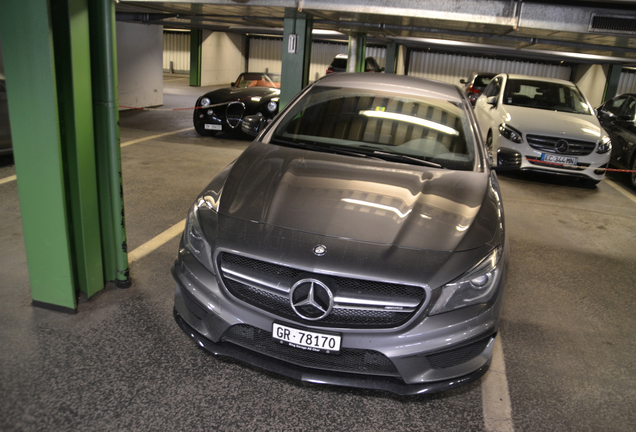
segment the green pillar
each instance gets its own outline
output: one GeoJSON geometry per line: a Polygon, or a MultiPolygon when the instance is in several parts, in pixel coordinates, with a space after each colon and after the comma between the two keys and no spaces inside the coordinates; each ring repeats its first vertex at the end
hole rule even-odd
{"type": "Polygon", "coordinates": [[[287,8],[285,12],[282,58],[281,87],[280,106],[284,106],[309,83],[309,72],[311,56],[311,52],[313,20],[305,14],[297,12],[295,8],[287,8]]]}
{"type": "Polygon", "coordinates": [[[67,205],[72,246],[74,276],[79,289],[89,297],[104,287],[98,201],[96,193],[97,189],[96,166],[93,127],[89,27],[87,0],[51,0],[56,75],[61,132],[62,151],[65,162],[67,205]]]}
{"type": "Polygon", "coordinates": [[[97,157],[98,194],[100,213],[104,274],[106,280],[115,282],[118,287],[125,288],[131,286],[128,262],[121,168],[121,161],[117,88],[117,80],[115,6],[113,0],[90,0],[89,6],[93,101],[95,149],[97,157]]]}
{"type": "Polygon", "coordinates": [[[76,310],[76,297],[72,258],[71,233],[68,226],[67,197],[65,187],[63,154],[53,49],[51,18],[48,0],[1,0],[0,5],[0,35],[3,45],[4,66],[7,85],[10,118],[23,230],[33,304],[69,311],[76,310]]]}
{"type": "Polygon", "coordinates": [[[399,52],[399,47],[397,43],[393,42],[387,44],[386,50],[385,63],[385,73],[390,74],[396,74],[397,70],[397,64],[399,52]]]}
{"type": "Polygon", "coordinates": [[[611,64],[608,69],[607,78],[605,89],[602,101],[605,102],[605,101],[613,98],[617,93],[618,86],[620,79],[622,71],[622,65],[618,64],[611,64]]]}
{"type": "Polygon", "coordinates": [[[202,30],[198,29],[192,29],[190,35],[190,86],[201,86],[201,70],[202,48],[202,30]]]}
{"type": "Polygon", "coordinates": [[[366,53],[367,35],[363,33],[357,33],[349,37],[348,56],[348,60],[347,71],[364,72],[365,70],[366,57],[366,53]],[[351,62],[355,62],[355,67],[350,67],[351,62]]]}

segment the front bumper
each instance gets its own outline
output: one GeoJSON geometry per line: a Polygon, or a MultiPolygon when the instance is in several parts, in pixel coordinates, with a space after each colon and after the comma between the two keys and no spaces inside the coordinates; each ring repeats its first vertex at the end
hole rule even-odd
{"type": "MultiPolygon", "coordinates": [[[[493,139],[493,156],[497,158],[494,162],[498,166],[502,165],[499,158],[498,153],[504,152],[508,153],[513,152],[521,155],[520,162],[515,168],[524,171],[533,171],[587,178],[597,181],[603,180],[605,176],[605,168],[609,166],[610,153],[602,154],[598,154],[594,152],[588,155],[580,156],[572,156],[579,158],[576,166],[554,164],[541,161],[541,157],[544,153],[531,147],[526,143],[517,144],[511,142],[501,135],[497,134],[493,139]]],[[[512,169],[511,166],[506,169],[512,169]]]]}
{"type": "Polygon", "coordinates": [[[434,316],[418,315],[407,324],[397,328],[373,330],[335,329],[312,329],[310,325],[304,326],[315,331],[334,331],[342,334],[342,359],[335,359],[333,354],[314,353],[326,357],[313,363],[314,352],[308,356],[291,347],[275,348],[269,345],[273,321],[285,324],[286,320],[243,303],[231,296],[218,280],[183,248],[171,272],[177,283],[175,298],[175,319],[182,329],[201,346],[216,355],[229,356],[277,373],[304,381],[383,390],[405,395],[441,391],[467,384],[480,378],[488,369],[502,305],[501,288],[505,279],[505,270],[501,272],[497,296],[491,304],[474,306],[434,316]],[[258,332],[262,337],[252,345],[241,344],[231,335],[239,328],[245,328],[247,332],[258,332]],[[388,368],[376,367],[383,361],[388,368]],[[353,358],[354,369],[347,358],[353,358]],[[340,360],[349,362],[344,368],[340,360]],[[450,363],[444,364],[450,357],[450,363]]]}
{"type": "Polygon", "coordinates": [[[230,357],[278,374],[302,381],[321,384],[328,384],[349,387],[388,391],[401,395],[411,395],[440,392],[467,385],[479,379],[488,371],[490,364],[490,358],[485,364],[475,371],[465,376],[449,380],[429,383],[415,384],[406,384],[401,380],[396,378],[348,374],[300,367],[293,364],[280,361],[233,344],[224,342],[214,343],[200,334],[184,320],[175,308],[173,312],[175,320],[181,329],[200,346],[215,355],[230,357]]]}

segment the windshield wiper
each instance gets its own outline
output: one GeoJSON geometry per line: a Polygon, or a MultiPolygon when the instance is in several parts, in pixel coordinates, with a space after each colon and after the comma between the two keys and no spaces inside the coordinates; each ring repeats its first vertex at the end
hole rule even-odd
{"type": "Polygon", "coordinates": [[[375,150],[373,153],[374,154],[381,157],[386,160],[394,160],[412,163],[424,166],[438,168],[446,168],[439,164],[423,159],[416,157],[403,154],[375,150]]]}
{"type": "Polygon", "coordinates": [[[284,140],[278,138],[274,138],[270,141],[275,144],[286,146],[323,152],[362,157],[367,157],[369,158],[380,159],[374,156],[371,152],[361,150],[345,148],[339,146],[327,145],[320,145],[308,143],[284,140]]]}

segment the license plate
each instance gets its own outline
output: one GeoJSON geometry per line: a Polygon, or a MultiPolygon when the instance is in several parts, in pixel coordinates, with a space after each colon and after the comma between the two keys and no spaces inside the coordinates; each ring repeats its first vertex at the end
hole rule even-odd
{"type": "Polygon", "coordinates": [[[569,157],[554,155],[546,154],[542,154],[541,159],[543,161],[561,164],[568,165],[577,165],[578,161],[578,157],[569,157]]]}
{"type": "Polygon", "coordinates": [[[207,130],[222,130],[222,125],[216,124],[205,124],[204,127],[207,130]]]}
{"type": "Polygon", "coordinates": [[[336,334],[328,334],[302,330],[274,323],[272,333],[272,338],[288,346],[309,351],[329,353],[335,353],[339,352],[341,344],[341,336],[336,334]]]}

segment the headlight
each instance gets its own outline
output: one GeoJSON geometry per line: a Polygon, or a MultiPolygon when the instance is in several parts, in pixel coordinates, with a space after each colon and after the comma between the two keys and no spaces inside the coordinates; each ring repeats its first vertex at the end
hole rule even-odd
{"type": "Polygon", "coordinates": [[[599,145],[597,150],[596,151],[597,153],[602,154],[609,152],[611,149],[611,141],[609,136],[605,136],[599,141],[599,145]]]}
{"type": "Polygon", "coordinates": [[[454,281],[443,286],[441,294],[430,314],[433,315],[477,304],[484,303],[491,299],[495,292],[496,282],[499,278],[502,250],[501,246],[494,250],[475,266],[461,277],[454,281]]]}
{"type": "Polygon", "coordinates": [[[502,123],[498,128],[501,135],[507,139],[515,143],[523,143],[522,134],[517,130],[513,128],[505,123],[502,123]]]}
{"type": "Polygon", "coordinates": [[[201,227],[199,216],[200,206],[206,204],[205,200],[201,199],[193,205],[187,217],[184,233],[184,244],[186,249],[205,267],[214,274],[215,273],[212,261],[212,249],[210,244],[207,240],[201,227]]]}
{"type": "Polygon", "coordinates": [[[267,103],[266,108],[269,112],[274,112],[277,108],[277,103],[273,101],[271,101],[267,103]]]}
{"type": "Polygon", "coordinates": [[[201,107],[205,107],[209,105],[211,103],[209,98],[205,97],[203,97],[200,101],[200,105],[201,107]]]}

